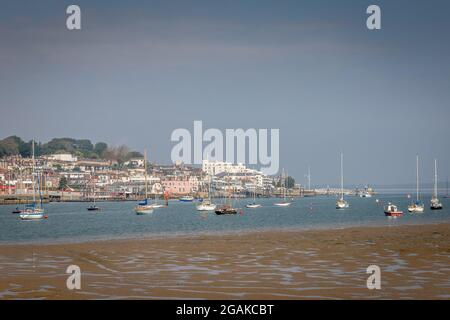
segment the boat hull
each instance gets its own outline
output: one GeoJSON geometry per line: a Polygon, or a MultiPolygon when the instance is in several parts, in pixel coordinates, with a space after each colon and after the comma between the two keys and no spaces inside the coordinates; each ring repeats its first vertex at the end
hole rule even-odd
{"type": "Polygon", "coordinates": [[[149,214],[153,213],[153,209],[154,210],[152,206],[137,206],[139,207],[135,207],[135,211],[137,215],[142,215],[149,214]]]}
{"type": "Polygon", "coordinates": [[[286,202],[282,202],[284,203],[274,203],[275,206],[282,207],[287,207],[291,205],[293,203],[286,202]]]}
{"type": "Polygon", "coordinates": [[[214,204],[206,205],[202,204],[197,206],[197,211],[213,211],[215,210],[217,206],[214,204]]]}
{"type": "Polygon", "coordinates": [[[395,217],[403,216],[403,212],[402,211],[392,212],[384,211],[386,212],[384,212],[386,216],[395,217]]]}
{"type": "Polygon", "coordinates": [[[246,208],[252,208],[253,209],[254,208],[258,208],[262,206],[259,204],[248,204],[247,203],[246,208]]]}
{"type": "Polygon", "coordinates": [[[45,217],[43,212],[33,212],[25,213],[26,212],[20,214],[21,221],[22,220],[39,220],[44,218],[45,217]]]}

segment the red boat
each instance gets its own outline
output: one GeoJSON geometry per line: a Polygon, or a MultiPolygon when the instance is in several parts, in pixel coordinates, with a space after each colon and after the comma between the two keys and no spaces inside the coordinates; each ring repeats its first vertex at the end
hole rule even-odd
{"type": "Polygon", "coordinates": [[[394,204],[388,203],[388,204],[385,208],[384,212],[386,216],[395,217],[402,216],[403,214],[403,212],[399,210],[398,209],[394,204]]]}

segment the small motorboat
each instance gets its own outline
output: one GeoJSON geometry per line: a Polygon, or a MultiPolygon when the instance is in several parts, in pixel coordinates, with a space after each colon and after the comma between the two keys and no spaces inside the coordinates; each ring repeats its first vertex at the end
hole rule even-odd
{"type": "Polygon", "coordinates": [[[236,214],[238,213],[237,209],[227,205],[225,205],[220,207],[214,212],[218,215],[232,214],[236,214]]]}
{"type": "Polygon", "coordinates": [[[190,196],[183,196],[179,198],[179,201],[184,202],[192,202],[194,199],[194,197],[190,196]]]}
{"type": "Polygon", "coordinates": [[[402,216],[403,214],[404,213],[400,210],[398,210],[397,206],[391,203],[387,203],[389,204],[385,207],[384,212],[386,216],[395,217],[402,216]]]}
{"type": "Polygon", "coordinates": [[[247,208],[252,208],[252,209],[261,207],[261,204],[255,203],[249,203],[251,204],[247,204],[246,207],[247,208]]]}
{"type": "Polygon", "coordinates": [[[23,211],[17,207],[11,212],[14,214],[19,214],[23,211]]]}
{"type": "Polygon", "coordinates": [[[99,211],[100,209],[99,207],[95,205],[92,205],[88,207],[87,210],[90,211],[99,211]]]}

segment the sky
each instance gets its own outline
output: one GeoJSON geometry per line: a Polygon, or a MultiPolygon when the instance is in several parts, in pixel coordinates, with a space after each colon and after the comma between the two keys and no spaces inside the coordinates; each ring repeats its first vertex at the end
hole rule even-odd
{"type": "Polygon", "coordinates": [[[136,150],[148,149],[151,162],[170,163],[171,148],[176,144],[170,141],[171,132],[178,128],[193,129],[193,120],[202,120],[204,128],[257,128],[280,128],[280,165],[300,182],[306,182],[304,175],[310,165],[313,186],[339,183],[339,151],[344,151],[345,183],[379,185],[413,183],[415,179],[415,154],[421,157],[421,180],[431,183],[433,176],[433,159],[438,158],[440,180],[444,181],[450,174],[449,122],[450,74],[449,1],[362,1],[265,1],[172,1],[0,1],[0,139],[12,135],[45,142],[55,137],[87,138],[94,142],[104,141],[111,145],[125,144],[136,150]],[[66,30],[66,7],[75,3],[81,7],[82,30],[73,31],[66,30]],[[366,28],[366,8],[372,4],[380,5],[382,30],[372,31],[366,28]]]}

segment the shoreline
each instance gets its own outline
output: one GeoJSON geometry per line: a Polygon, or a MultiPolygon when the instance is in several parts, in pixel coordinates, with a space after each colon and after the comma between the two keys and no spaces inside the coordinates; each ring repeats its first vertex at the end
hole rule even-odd
{"type": "Polygon", "coordinates": [[[252,299],[450,299],[450,223],[421,225],[404,225],[385,228],[376,227],[294,231],[270,231],[222,235],[202,235],[154,239],[116,240],[66,244],[0,246],[0,299],[252,299]],[[66,289],[67,267],[74,264],[80,266],[82,277],[82,290],[70,290],[66,289]],[[380,266],[382,273],[382,290],[369,290],[366,286],[367,277],[366,268],[374,264],[380,266]]]}
{"type": "MultiPolygon", "coordinates": [[[[34,240],[19,242],[4,242],[0,241],[0,248],[10,246],[39,246],[62,245],[81,244],[111,242],[136,241],[154,240],[175,239],[206,237],[216,237],[236,235],[248,235],[275,232],[294,232],[298,233],[319,231],[333,231],[353,229],[389,228],[416,226],[441,225],[450,224],[450,221],[446,222],[438,221],[425,221],[415,222],[411,221],[397,225],[389,225],[378,223],[371,224],[349,225],[336,226],[322,225],[315,227],[276,227],[253,229],[227,230],[220,230],[216,231],[212,230],[204,231],[180,232],[173,232],[136,235],[136,234],[113,237],[106,236],[95,239],[94,238],[86,239],[72,239],[66,238],[55,240],[34,240]]],[[[33,220],[27,223],[35,223],[33,220]]]]}

